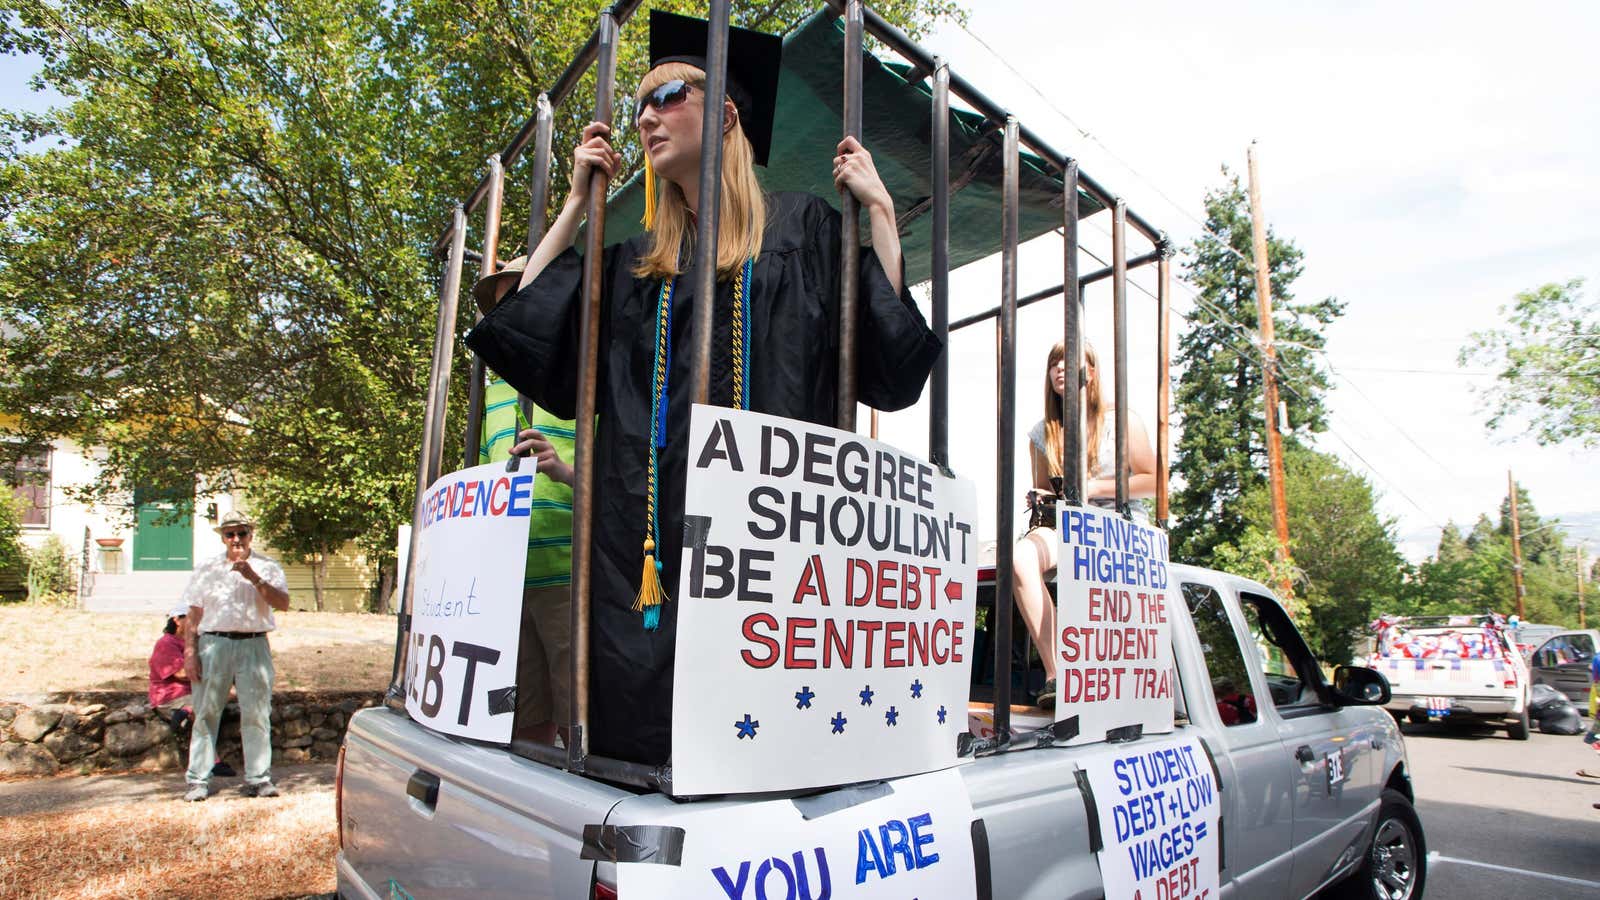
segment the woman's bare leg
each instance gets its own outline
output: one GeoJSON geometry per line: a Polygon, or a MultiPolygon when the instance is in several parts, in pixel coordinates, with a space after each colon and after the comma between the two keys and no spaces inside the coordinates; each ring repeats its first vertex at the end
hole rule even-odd
{"type": "Polygon", "coordinates": [[[1056,661],[1054,648],[1055,624],[1055,611],[1046,591],[1043,576],[1054,568],[1056,563],[1055,532],[1047,527],[1032,530],[1015,546],[1013,564],[1014,602],[1023,617],[1042,660],[1047,680],[1056,678],[1056,661]]]}

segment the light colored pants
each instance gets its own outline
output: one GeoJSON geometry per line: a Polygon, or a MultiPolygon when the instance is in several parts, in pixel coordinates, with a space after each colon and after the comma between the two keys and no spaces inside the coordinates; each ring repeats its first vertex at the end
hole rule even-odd
{"type": "Polygon", "coordinates": [[[193,693],[195,716],[189,751],[188,783],[206,785],[217,757],[216,738],[222,712],[227,702],[230,687],[235,687],[238,695],[245,781],[248,785],[270,782],[271,749],[270,712],[274,672],[269,643],[265,636],[246,639],[235,639],[203,633],[198,636],[198,651],[202,676],[193,693]]]}

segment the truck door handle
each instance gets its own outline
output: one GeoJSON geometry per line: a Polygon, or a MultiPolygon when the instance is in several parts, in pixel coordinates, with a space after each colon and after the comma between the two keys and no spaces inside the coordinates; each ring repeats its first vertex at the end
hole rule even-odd
{"type": "Polygon", "coordinates": [[[408,781],[406,791],[408,795],[423,804],[427,809],[432,810],[436,805],[440,783],[439,776],[418,768],[408,781]]]}
{"type": "Polygon", "coordinates": [[[1312,749],[1309,745],[1301,745],[1295,752],[1295,757],[1300,763],[1309,764],[1313,762],[1315,755],[1312,749]]]}

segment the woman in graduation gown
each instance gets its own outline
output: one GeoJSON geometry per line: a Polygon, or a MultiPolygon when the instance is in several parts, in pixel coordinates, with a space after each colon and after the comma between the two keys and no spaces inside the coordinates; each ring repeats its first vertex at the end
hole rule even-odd
{"type": "MultiPolygon", "coordinates": [[[[691,394],[696,273],[692,246],[700,164],[706,25],[700,20],[653,11],[651,19],[651,68],[637,89],[637,127],[646,154],[647,232],[604,250],[595,449],[589,736],[591,753],[655,765],[669,760],[676,607],[666,596],[678,586],[691,394]]],[[[825,425],[836,423],[841,217],[826,201],[808,194],[762,194],[752,166],[765,164],[770,145],[781,39],[736,28],[730,32],[709,402],[825,425]]],[[[620,163],[603,124],[591,122],[577,148],[567,202],[530,260],[518,291],[484,317],[466,341],[506,381],[558,416],[576,417],[583,258],[572,247],[588,198],[591,170],[614,175],[620,163]]],[[[835,183],[854,194],[870,217],[872,242],[860,261],[858,379],[861,402],[886,411],[914,404],[941,347],[905,290],[892,201],[864,148],[847,138],[833,161],[835,183]]]]}

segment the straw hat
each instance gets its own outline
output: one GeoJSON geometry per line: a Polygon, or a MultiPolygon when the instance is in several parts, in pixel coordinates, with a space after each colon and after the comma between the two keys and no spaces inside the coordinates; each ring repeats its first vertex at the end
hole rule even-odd
{"type": "Polygon", "coordinates": [[[236,509],[229,511],[222,516],[218,524],[213,530],[220,534],[227,529],[243,526],[254,532],[256,524],[250,516],[242,511],[236,509]]]}
{"type": "Polygon", "coordinates": [[[499,270],[493,274],[482,277],[472,286],[472,293],[481,313],[487,315],[497,303],[498,297],[509,281],[513,286],[520,278],[525,269],[528,259],[527,255],[521,255],[502,265],[499,270]]]}

